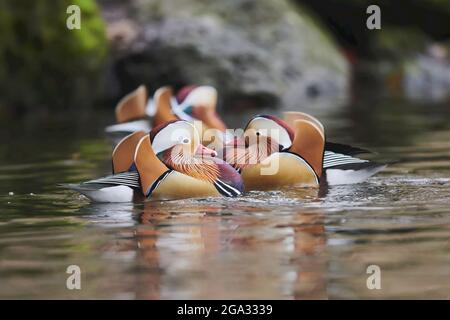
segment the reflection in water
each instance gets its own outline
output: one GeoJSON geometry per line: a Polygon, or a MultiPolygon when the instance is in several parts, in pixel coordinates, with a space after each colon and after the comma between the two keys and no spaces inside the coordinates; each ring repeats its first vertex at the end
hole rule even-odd
{"type": "Polygon", "coordinates": [[[324,251],[325,240],[323,220],[323,215],[315,210],[299,210],[294,214],[277,218],[266,218],[260,208],[250,205],[239,207],[247,214],[237,216],[229,214],[227,206],[207,205],[192,205],[182,211],[174,204],[165,204],[150,202],[145,204],[142,213],[137,217],[140,223],[136,230],[136,238],[138,246],[138,264],[143,270],[140,274],[137,298],[147,299],[162,298],[178,298],[182,299],[247,297],[260,298],[326,298],[326,278],[327,266],[325,257],[317,259],[324,251]],[[260,218],[255,220],[253,214],[258,214],[260,218]]]}

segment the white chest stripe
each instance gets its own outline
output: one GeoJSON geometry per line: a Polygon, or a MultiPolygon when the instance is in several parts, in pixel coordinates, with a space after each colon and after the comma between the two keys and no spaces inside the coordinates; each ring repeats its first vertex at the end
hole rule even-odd
{"type": "Polygon", "coordinates": [[[241,195],[241,192],[237,189],[219,179],[218,178],[214,184],[222,190],[229,196],[236,196],[241,195]]]}

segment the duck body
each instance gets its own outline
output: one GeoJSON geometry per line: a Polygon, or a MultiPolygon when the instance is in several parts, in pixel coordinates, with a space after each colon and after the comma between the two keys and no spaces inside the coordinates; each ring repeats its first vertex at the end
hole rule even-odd
{"type": "MultiPolygon", "coordinates": [[[[352,152],[349,154],[344,151],[332,151],[335,147],[330,147],[324,154],[324,164],[323,162],[326,177],[326,181],[329,186],[338,185],[354,184],[363,182],[374,175],[386,168],[386,165],[381,163],[364,159],[358,157],[352,152]]],[[[365,150],[356,154],[364,153],[368,153],[370,152],[365,150]]],[[[329,145],[335,145],[334,143],[329,145]]]]}
{"type": "Polygon", "coordinates": [[[130,202],[144,199],[144,198],[140,189],[139,176],[137,172],[127,172],[122,173],[80,183],[81,184],[62,184],[63,187],[76,191],[82,194],[94,202],[102,203],[121,202],[130,202]]]}
{"type": "Polygon", "coordinates": [[[248,167],[241,170],[241,174],[247,190],[273,190],[288,186],[311,187],[317,187],[319,184],[319,178],[310,165],[300,156],[296,154],[288,152],[277,152],[272,154],[257,164],[248,167]]]}
{"type": "MultiPolygon", "coordinates": [[[[222,196],[229,197],[233,197],[241,195],[243,192],[243,183],[239,183],[234,186],[219,179],[213,183],[194,178],[185,174],[183,174],[174,170],[169,170],[167,173],[160,177],[147,197],[158,199],[171,200],[169,199],[216,197],[222,196]]],[[[236,177],[238,174],[236,171],[236,177]]]]}
{"type": "Polygon", "coordinates": [[[103,203],[113,203],[142,201],[146,199],[165,200],[171,200],[191,198],[220,197],[220,196],[231,197],[240,196],[243,192],[243,185],[237,186],[232,186],[222,181],[218,181],[213,184],[186,175],[173,170],[169,170],[157,178],[146,195],[142,194],[139,178],[139,174],[136,172],[123,173],[89,181],[78,184],[65,184],[64,187],[79,192],[94,202],[103,203]]]}
{"type": "Polygon", "coordinates": [[[378,173],[387,167],[387,165],[378,163],[371,161],[367,161],[358,166],[358,163],[353,163],[346,165],[341,165],[334,167],[326,168],[325,172],[326,176],[326,181],[329,186],[354,184],[361,183],[378,173]]]}
{"type": "Polygon", "coordinates": [[[105,128],[105,132],[110,140],[112,141],[113,145],[117,145],[123,138],[130,134],[134,132],[139,131],[149,132],[152,127],[149,119],[141,119],[140,120],[136,120],[123,123],[120,123],[108,126],[105,128]]]}

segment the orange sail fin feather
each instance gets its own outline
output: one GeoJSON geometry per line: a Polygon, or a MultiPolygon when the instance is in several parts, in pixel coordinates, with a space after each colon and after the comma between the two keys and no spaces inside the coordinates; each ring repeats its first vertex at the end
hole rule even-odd
{"type": "Polygon", "coordinates": [[[311,115],[302,112],[294,111],[287,111],[289,112],[284,112],[284,119],[287,124],[292,128],[295,128],[295,121],[298,120],[306,120],[314,123],[319,129],[322,133],[323,134],[325,134],[324,126],[322,124],[318,119],[311,115]]]}
{"type": "Polygon", "coordinates": [[[168,87],[162,87],[155,92],[155,96],[154,101],[156,107],[156,111],[153,120],[153,126],[155,127],[165,123],[169,121],[177,120],[179,119],[172,111],[171,99],[172,95],[172,90],[168,87]]]}
{"type": "Polygon", "coordinates": [[[116,117],[117,123],[122,123],[143,118],[146,116],[145,108],[147,103],[147,91],[144,85],[141,85],[134,91],[130,93],[120,100],[115,110],[116,117]]]}
{"type": "Polygon", "coordinates": [[[325,142],[325,138],[320,126],[315,122],[307,120],[296,120],[294,123],[295,136],[292,145],[289,149],[290,152],[300,155],[304,159],[310,164],[319,178],[322,176],[323,166],[323,158],[325,142]]]}
{"type": "Polygon", "coordinates": [[[140,139],[135,151],[134,160],[135,164],[140,176],[142,192],[146,195],[150,192],[150,190],[153,185],[168,169],[158,158],[155,154],[150,143],[150,137],[147,135],[140,139]]]}
{"type": "Polygon", "coordinates": [[[143,131],[137,131],[127,136],[118,143],[114,149],[112,154],[113,174],[115,174],[128,171],[134,162],[134,154],[137,146],[141,138],[147,134],[143,131]]]}

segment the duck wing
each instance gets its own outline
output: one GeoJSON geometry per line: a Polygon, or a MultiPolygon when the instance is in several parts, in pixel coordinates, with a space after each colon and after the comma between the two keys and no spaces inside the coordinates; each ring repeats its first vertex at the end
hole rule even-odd
{"type": "Polygon", "coordinates": [[[98,190],[104,188],[116,186],[123,186],[140,189],[140,183],[139,176],[138,172],[125,172],[118,174],[87,181],[77,184],[60,184],[60,186],[77,191],[89,191],[98,190]]]}
{"type": "Polygon", "coordinates": [[[341,154],[348,155],[352,156],[360,154],[368,154],[373,153],[372,151],[365,149],[344,144],[339,143],[329,142],[327,141],[325,144],[325,150],[328,151],[341,154]]]}

